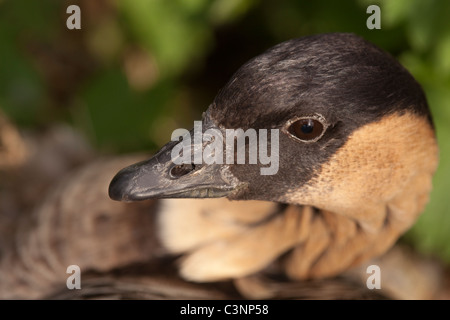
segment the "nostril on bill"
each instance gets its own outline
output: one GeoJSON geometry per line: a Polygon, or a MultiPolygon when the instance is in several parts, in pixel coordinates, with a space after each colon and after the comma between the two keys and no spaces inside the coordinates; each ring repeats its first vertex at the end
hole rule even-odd
{"type": "Polygon", "coordinates": [[[180,164],[182,165],[177,165],[171,168],[170,171],[170,176],[173,178],[179,178],[191,172],[195,169],[195,165],[191,164],[180,164]]]}

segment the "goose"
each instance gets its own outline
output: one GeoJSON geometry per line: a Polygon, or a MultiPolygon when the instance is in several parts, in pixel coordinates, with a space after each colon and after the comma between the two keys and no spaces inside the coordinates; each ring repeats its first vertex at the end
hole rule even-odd
{"type": "MultiPolygon", "coordinates": [[[[202,117],[202,132],[212,129],[225,135],[228,130],[276,130],[279,134],[278,141],[268,141],[268,150],[279,150],[277,173],[269,175],[261,174],[261,168],[268,166],[260,163],[195,162],[178,164],[172,155],[179,142],[171,141],[152,157],[124,168],[115,175],[109,184],[109,195],[112,200],[130,202],[155,199],[160,202],[156,218],[156,236],[169,253],[179,257],[179,273],[184,279],[194,282],[208,282],[242,278],[259,272],[278,273],[295,280],[318,279],[332,277],[386,252],[414,223],[426,205],[432,185],[432,178],[438,163],[438,148],[431,114],[422,88],[409,72],[390,55],[357,35],[346,33],[331,33],[303,37],[278,44],[244,64],[218,93],[202,117]]],[[[191,130],[191,150],[205,150],[207,142],[195,140],[191,130]]]]}
{"type": "MultiPolygon", "coordinates": [[[[292,40],[276,46],[245,64],[219,93],[203,117],[202,129],[218,128],[218,132],[239,128],[279,129],[279,151],[278,172],[270,175],[261,175],[262,164],[223,164],[173,163],[170,152],[178,145],[174,140],[149,160],[147,155],[98,157],[77,147],[78,138],[60,139],[68,130],[56,130],[52,135],[58,139],[20,140],[20,135],[0,130],[0,140],[7,142],[13,136],[15,145],[35,145],[37,150],[50,152],[27,152],[15,171],[2,172],[1,188],[3,200],[16,193],[0,206],[1,235],[0,258],[0,299],[34,299],[45,298],[68,299],[116,298],[163,299],[320,298],[341,299],[382,298],[386,296],[365,288],[365,280],[360,283],[351,274],[366,262],[379,264],[383,277],[394,278],[394,293],[385,290],[392,281],[382,283],[385,295],[398,298],[429,298],[443,282],[438,266],[432,269],[421,257],[412,258],[397,246],[375,261],[370,258],[382,255],[413,223],[427,202],[438,153],[431,117],[422,90],[406,70],[391,57],[355,35],[347,34],[327,34],[292,40]],[[81,269],[83,290],[67,290],[67,268],[74,263],[81,269]],[[45,174],[46,184],[42,185],[42,173],[49,169],[48,162],[41,159],[50,155],[56,162],[54,175],[45,174]],[[35,190],[32,197],[22,197],[24,182],[29,190],[35,190]],[[418,283],[426,284],[428,294],[417,292],[418,283]],[[66,155],[68,150],[76,159],[66,155]],[[414,282],[414,287],[403,285],[414,282]],[[136,164],[118,171],[131,163],[136,164]]],[[[14,148],[5,148],[6,159],[10,156],[14,148]]]]}

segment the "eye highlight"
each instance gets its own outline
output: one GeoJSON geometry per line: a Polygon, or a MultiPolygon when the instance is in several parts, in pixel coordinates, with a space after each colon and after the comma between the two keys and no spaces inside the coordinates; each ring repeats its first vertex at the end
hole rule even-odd
{"type": "Polygon", "coordinates": [[[305,117],[288,122],[288,125],[286,130],[289,135],[295,139],[304,142],[314,142],[320,139],[324,133],[327,127],[326,122],[322,119],[318,117],[305,117]]]}

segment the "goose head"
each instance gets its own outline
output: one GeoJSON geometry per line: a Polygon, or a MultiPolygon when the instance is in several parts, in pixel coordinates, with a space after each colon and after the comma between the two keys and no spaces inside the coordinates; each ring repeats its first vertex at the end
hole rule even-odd
{"type": "MultiPolygon", "coordinates": [[[[311,36],[287,41],[275,46],[244,64],[219,92],[203,116],[200,131],[214,130],[225,137],[229,129],[255,130],[260,137],[261,128],[267,130],[267,154],[278,155],[272,164],[258,162],[232,163],[175,163],[173,153],[179,142],[171,141],[149,160],[124,168],[111,181],[109,195],[114,200],[131,201],[159,198],[201,198],[226,197],[232,200],[265,200],[297,205],[306,205],[347,217],[369,232],[377,232],[390,218],[398,222],[400,233],[410,227],[426,204],[431,187],[432,176],[437,166],[438,152],[432,120],[424,92],[409,72],[387,53],[354,34],[334,33],[311,36]],[[277,170],[272,174],[262,174],[262,169],[271,166],[277,170]]],[[[204,150],[209,143],[194,138],[195,130],[190,130],[191,150],[204,150]]],[[[224,160],[228,152],[224,141],[224,160]]],[[[245,150],[248,161],[250,147],[245,150]]]]}

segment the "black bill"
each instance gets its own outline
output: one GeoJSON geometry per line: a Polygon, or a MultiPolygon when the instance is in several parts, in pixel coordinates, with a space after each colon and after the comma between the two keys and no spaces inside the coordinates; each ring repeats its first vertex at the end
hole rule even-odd
{"type": "MultiPolygon", "coordinates": [[[[148,160],[127,167],[118,172],[111,182],[109,188],[109,195],[113,200],[122,201],[133,201],[157,198],[216,198],[226,196],[238,187],[238,182],[229,171],[229,166],[225,164],[195,164],[193,163],[175,164],[172,155],[172,149],[180,142],[176,141],[172,141],[167,144],[154,156],[148,160]]],[[[202,145],[198,146],[192,145],[192,149],[204,147],[202,145]]]]}

